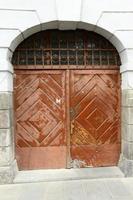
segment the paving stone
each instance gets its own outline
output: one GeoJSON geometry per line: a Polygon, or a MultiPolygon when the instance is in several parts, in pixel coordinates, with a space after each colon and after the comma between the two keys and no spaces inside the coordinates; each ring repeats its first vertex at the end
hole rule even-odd
{"type": "Polygon", "coordinates": [[[44,195],[46,191],[44,185],[45,184],[40,184],[32,185],[32,188],[31,185],[27,184],[29,185],[24,184],[26,185],[23,185],[20,192],[22,193],[20,193],[21,195],[19,196],[19,200],[24,200],[28,199],[29,200],[29,199],[34,200],[43,200],[44,195]]]}
{"type": "Polygon", "coordinates": [[[0,188],[0,199],[3,200],[30,200],[28,199],[37,200],[89,200],[132,200],[133,198],[133,178],[106,178],[102,179],[97,179],[79,180],[65,181],[43,182],[33,183],[19,184],[1,185],[0,188]]]}
{"type": "Polygon", "coordinates": [[[74,200],[76,195],[77,199],[78,200],[87,200],[87,195],[86,197],[85,190],[84,191],[83,186],[82,181],[76,181],[75,185],[74,182],[75,181],[68,181],[64,183],[64,192],[65,196],[64,200],[65,200],[69,199],[74,200]]]}
{"type": "Polygon", "coordinates": [[[99,180],[99,181],[94,180],[90,181],[86,180],[87,181],[83,181],[82,184],[86,195],[86,199],[88,196],[88,199],[95,200],[102,200],[107,199],[105,200],[110,200],[112,199],[111,196],[108,191],[106,187],[105,186],[104,181],[99,180]]]}
{"type": "MultiPolygon", "coordinates": [[[[55,199],[62,200],[66,200],[66,196],[67,198],[68,196],[69,191],[64,190],[64,186],[65,182],[56,182],[58,183],[54,182],[52,182],[48,183],[48,184],[45,189],[46,189],[44,193],[44,195],[45,199],[50,200],[57,200],[55,199]]],[[[68,197],[67,199],[69,199],[68,197]]]]}
{"type": "Polygon", "coordinates": [[[133,179],[131,178],[124,178],[126,179],[121,179],[121,181],[126,189],[127,190],[131,193],[129,194],[132,194],[133,196],[133,179]]]}
{"type": "Polygon", "coordinates": [[[120,199],[131,198],[132,196],[130,192],[121,181],[122,180],[109,180],[105,181],[105,187],[107,187],[108,191],[112,198],[117,199],[117,198],[120,199]]]}

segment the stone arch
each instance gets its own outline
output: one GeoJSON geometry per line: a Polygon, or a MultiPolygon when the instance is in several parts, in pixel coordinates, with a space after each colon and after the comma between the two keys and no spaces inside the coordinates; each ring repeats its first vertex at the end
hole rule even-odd
{"type": "MultiPolygon", "coordinates": [[[[123,65],[126,63],[128,63],[128,55],[126,49],[125,51],[126,47],[124,45],[123,41],[121,41],[115,34],[110,33],[110,31],[103,29],[103,28],[96,25],[91,24],[83,22],[79,22],[63,21],[53,21],[49,22],[41,24],[31,27],[27,29],[21,33],[19,33],[16,37],[11,40],[8,49],[8,51],[4,54],[5,58],[4,57],[6,65],[8,65],[9,70],[12,74],[13,68],[12,64],[11,66],[11,61],[12,55],[16,47],[25,39],[29,36],[37,32],[42,30],[53,29],[53,28],[56,29],[56,28],[60,30],[74,30],[78,28],[80,29],[84,29],[89,31],[93,31],[103,36],[111,42],[117,50],[120,56],[122,65],[123,65]]],[[[12,165],[11,167],[10,165],[10,171],[12,171],[14,172],[14,169],[16,169],[16,165],[12,165]]],[[[15,174],[15,173],[12,173],[12,175],[9,182],[11,182],[12,181],[15,174]]],[[[13,81],[13,75],[11,79],[10,77],[11,85],[13,81]]],[[[12,159],[15,160],[15,158],[12,159]]],[[[9,82],[8,84],[10,84],[9,82]]],[[[13,143],[12,145],[14,145],[13,143]]]]}
{"type": "MultiPolygon", "coordinates": [[[[40,31],[52,29],[67,30],[72,30],[81,29],[91,31],[93,31],[104,37],[112,43],[112,44],[117,50],[119,54],[121,61],[122,65],[126,62],[128,62],[128,56],[126,50],[125,51],[126,47],[124,45],[123,41],[116,36],[115,33],[113,34],[109,31],[99,26],[91,24],[84,22],[63,21],[62,21],[51,21],[53,22],[49,22],[37,25],[29,28],[22,32],[18,35],[11,41],[9,45],[9,49],[13,52],[14,52],[15,48],[24,40],[31,35],[40,31]]],[[[9,52],[6,59],[11,60],[11,55],[9,59],[9,52]]]]}
{"type": "MultiPolygon", "coordinates": [[[[89,30],[88,29],[83,26],[81,26],[81,23],[79,27],[83,29],[84,28],[85,30],[89,30]]],[[[71,30],[68,28],[68,25],[66,29],[66,27],[59,29],[62,30],[69,30],[67,29],[71,30]]],[[[107,37],[107,33],[103,36],[106,36],[106,38],[110,39],[109,38],[109,36],[107,37]]],[[[49,28],[51,27],[48,28],[51,29],[53,27],[49,28]]],[[[97,30],[97,32],[101,32],[99,31],[97,30]]],[[[90,31],[91,28],[89,28],[90,31]]],[[[28,38],[28,33],[27,36],[28,38]]],[[[46,30],[48,30],[47,28],[46,30]]],[[[54,26],[54,28],[55,28],[55,27],[54,26]]],[[[95,27],[95,29],[96,29],[96,28],[95,27]]]]}

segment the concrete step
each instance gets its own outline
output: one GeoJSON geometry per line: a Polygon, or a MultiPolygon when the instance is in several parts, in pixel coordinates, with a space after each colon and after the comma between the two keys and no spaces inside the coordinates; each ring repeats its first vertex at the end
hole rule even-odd
{"type": "Polygon", "coordinates": [[[120,178],[124,177],[124,175],[118,167],[101,167],[97,168],[91,168],[65,169],[58,169],[50,170],[52,169],[46,170],[33,170],[23,171],[19,171],[14,180],[14,183],[25,183],[44,182],[56,181],[73,180],[87,179],[112,178],[120,178]]]}

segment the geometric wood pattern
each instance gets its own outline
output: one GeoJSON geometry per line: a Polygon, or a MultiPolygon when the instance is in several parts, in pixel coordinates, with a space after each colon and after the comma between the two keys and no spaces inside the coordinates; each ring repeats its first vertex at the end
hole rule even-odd
{"type": "Polygon", "coordinates": [[[16,144],[17,158],[19,165],[21,169],[46,168],[55,168],[66,167],[66,139],[65,116],[66,109],[65,102],[65,72],[57,70],[55,71],[36,71],[16,70],[15,87],[15,106],[16,128],[16,144]]]}
{"type": "Polygon", "coordinates": [[[94,166],[92,167],[101,166],[107,166],[116,165],[118,161],[119,157],[120,149],[120,82],[119,71],[113,70],[76,70],[72,70],[71,73],[70,86],[71,84],[71,94],[70,92],[71,99],[70,103],[71,111],[71,149],[72,165],[79,167],[94,166]]]}
{"type": "Polygon", "coordinates": [[[117,165],[120,153],[120,79],[119,70],[15,70],[14,89],[15,94],[14,99],[15,108],[16,136],[16,156],[20,170],[48,168],[66,168],[67,164],[72,167],[87,167],[108,166],[117,165]]]}

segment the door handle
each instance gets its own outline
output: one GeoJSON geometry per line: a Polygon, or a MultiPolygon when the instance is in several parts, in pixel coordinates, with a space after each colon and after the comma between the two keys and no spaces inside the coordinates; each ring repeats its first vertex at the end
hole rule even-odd
{"type": "Polygon", "coordinates": [[[71,129],[70,134],[72,135],[73,134],[74,124],[74,120],[72,120],[71,123],[71,129]]]}
{"type": "Polygon", "coordinates": [[[75,115],[76,113],[74,108],[70,108],[70,118],[72,119],[75,115]]]}

